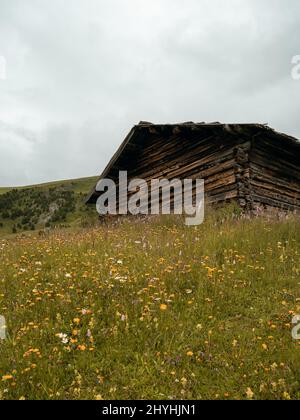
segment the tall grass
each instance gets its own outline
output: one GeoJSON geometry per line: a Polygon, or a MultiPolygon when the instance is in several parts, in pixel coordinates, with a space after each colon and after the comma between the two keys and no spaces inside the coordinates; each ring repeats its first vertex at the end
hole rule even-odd
{"type": "Polygon", "coordinates": [[[75,232],[61,231],[43,238],[35,235],[0,241],[0,314],[5,316],[7,323],[7,339],[0,344],[0,398],[5,399],[284,399],[299,399],[300,346],[291,336],[293,314],[300,313],[299,287],[300,281],[300,219],[290,217],[280,221],[263,218],[248,220],[235,217],[228,210],[208,214],[205,224],[195,228],[186,227],[180,219],[157,219],[146,221],[126,221],[113,226],[107,226],[75,232]]]}

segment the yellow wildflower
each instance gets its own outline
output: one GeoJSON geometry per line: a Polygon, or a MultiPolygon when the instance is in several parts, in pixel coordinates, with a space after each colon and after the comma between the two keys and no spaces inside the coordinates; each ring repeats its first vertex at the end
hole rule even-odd
{"type": "Polygon", "coordinates": [[[248,399],[251,399],[249,400],[253,399],[254,395],[254,393],[251,388],[247,388],[246,394],[248,399]]]}
{"type": "Polygon", "coordinates": [[[6,381],[14,379],[13,378],[13,376],[11,375],[5,375],[2,377],[2,381],[6,381]]]}

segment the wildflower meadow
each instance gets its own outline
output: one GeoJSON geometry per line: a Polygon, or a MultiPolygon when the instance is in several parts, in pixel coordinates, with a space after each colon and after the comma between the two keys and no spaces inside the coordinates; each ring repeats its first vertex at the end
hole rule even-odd
{"type": "Polygon", "coordinates": [[[300,219],[292,216],[282,220],[263,218],[233,218],[230,212],[221,211],[208,214],[204,225],[188,228],[180,218],[156,218],[148,220],[127,220],[93,228],[53,231],[40,236],[36,232],[0,239],[0,314],[6,320],[6,339],[0,341],[0,399],[33,399],[97,400],[108,399],[183,399],[300,399],[300,345],[292,336],[292,318],[300,312],[300,219]]]}

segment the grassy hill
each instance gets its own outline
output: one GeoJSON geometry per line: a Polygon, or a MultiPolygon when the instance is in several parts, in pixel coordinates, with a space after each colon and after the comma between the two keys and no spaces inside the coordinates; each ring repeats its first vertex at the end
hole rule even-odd
{"type": "Polygon", "coordinates": [[[69,180],[56,181],[52,182],[27,186],[17,187],[0,187],[0,195],[10,191],[14,189],[20,190],[36,188],[45,189],[56,187],[60,187],[72,189],[75,192],[87,194],[89,191],[97,181],[99,177],[84,177],[86,178],[81,178],[69,180]]]}
{"type": "Polygon", "coordinates": [[[96,182],[96,177],[85,178],[56,182],[32,186],[16,188],[0,188],[0,235],[14,233],[60,226],[71,226],[85,224],[95,219],[95,210],[87,208],[84,204],[85,197],[96,182]]]}
{"type": "Polygon", "coordinates": [[[0,241],[0,313],[6,317],[8,338],[0,344],[0,399],[279,399],[300,399],[300,373],[299,342],[291,336],[293,315],[300,314],[300,220],[292,217],[282,220],[233,218],[230,210],[219,213],[209,213],[204,224],[195,228],[186,227],[179,219],[156,219],[145,222],[127,221],[117,225],[92,229],[54,231],[43,237],[33,233],[0,241]]]}

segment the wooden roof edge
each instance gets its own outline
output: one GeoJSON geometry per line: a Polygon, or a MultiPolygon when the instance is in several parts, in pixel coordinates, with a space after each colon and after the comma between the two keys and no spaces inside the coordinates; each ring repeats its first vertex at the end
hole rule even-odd
{"type": "Polygon", "coordinates": [[[201,128],[208,127],[215,127],[222,128],[226,131],[231,131],[235,129],[238,131],[242,128],[256,128],[271,133],[278,138],[280,137],[285,140],[289,141],[295,145],[300,146],[300,141],[295,137],[279,132],[272,128],[266,123],[227,123],[213,122],[209,123],[203,122],[198,123],[192,122],[161,124],[156,124],[145,121],[140,121],[139,124],[134,125],[107,165],[99,178],[95,187],[89,193],[84,203],[89,204],[94,203],[98,195],[96,192],[96,187],[99,181],[107,176],[109,172],[133,138],[139,128],[159,128],[170,127],[174,128],[187,127],[201,128]]]}
{"type": "Polygon", "coordinates": [[[204,127],[222,127],[224,128],[229,127],[235,128],[233,127],[239,128],[237,127],[246,128],[260,128],[266,130],[272,131],[274,133],[278,136],[295,141],[296,143],[300,143],[300,140],[295,137],[278,131],[270,127],[268,123],[231,123],[209,122],[192,122],[192,121],[180,123],[169,123],[165,124],[161,123],[156,124],[150,122],[142,121],[134,127],[146,127],[153,128],[158,127],[156,128],[171,127],[187,127],[192,126],[201,128],[204,127]]]}
{"type": "Polygon", "coordinates": [[[280,137],[284,139],[284,140],[288,140],[292,142],[296,145],[300,146],[300,140],[297,138],[293,136],[277,131],[275,129],[268,127],[273,133],[276,137],[280,137]]]}
{"type": "Polygon", "coordinates": [[[145,121],[142,121],[134,128],[139,127],[153,129],[161,129],[169,127],[170,128],[187,128],[185,127],[194,128],[206,128],[204,127],[213,128],[222,128],[226,131],[232,132],[236,130],[237,131],[244,128],[255,128],[270,132],[278,138],[280,137],[285,140],[288,140],[296,145],[300,145],[300,140],[295,137],[278,131],[269,126],[268,123],[231,123],[209,122],[192,122],[192,121],[180,123],[170,123],[166,124],[160,123],[157,124],[145,121]]]}

